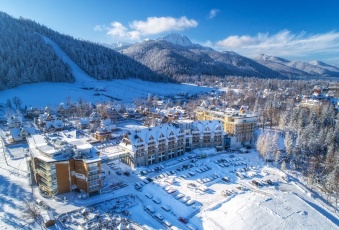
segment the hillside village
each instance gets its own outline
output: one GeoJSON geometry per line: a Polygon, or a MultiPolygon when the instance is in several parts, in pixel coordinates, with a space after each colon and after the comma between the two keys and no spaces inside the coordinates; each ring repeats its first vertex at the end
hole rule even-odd
{"type": "Polygon", "coordinates": [[[132,106],[113,100],[103,103],[94,104],[83,101],[74,102],[70,100],[53,107],[38,108],[30,107],[22,109],[18,97],[1,107],[1,122],[2,156],[7,162],[0,167],[15,167],[23,175],[23,179],[32,190],[33,199],[39,213],[33,223],[47,227],[56,225],[61,229],[74,228],[76,224],[82,229],[137,229],[158,228],[201,229],[218,225],[212,221],[201,222],[205,210],[211,212],[218,203],[216,199],[234,199],[239,194],[245,195],[249,192],[269,194],[274,191],[270,188],[284,189],[294,183],[306,194],[312,194],[326,207],[330,222],[324,224],[329,227],[338,224],[338,216],[327,210],[337,210],[337,195],[334,187],[328,187],[314,171],[312,184],[308,172],[311,162],[317,162],[317,158],[291,152],[284,139],[285,135],[289,136],[294,130],[285,129],[290,121],[282,119],[287,111],[298,110],[316,111],[321,114],[322,108],[330,106],[333,111],[331,119],[336,119],[339,106],[338,85],[332,84],[326,88],[315,85],[308,95],[301,96],[292,89],[284,89],[256,91],[244,85],[229,85],[228,87],[212,90],[208,93],[198,93],[194,94],[182,93],[164,97],[150,94],[143,98],[137,98],[132,106]],[[178,211],[170,203],[180,201],[184,204],[178,211]],[[261,142],[265,138],[270,138],[271,146],[266,146],[261,142]],[[134,212],[145,212],[149,215],[143,218],[134,212]],[[258,102],[258,97],[267,101],[263,104],[258,102]],[[210,197],[211,201],[206,203],[203,197],[210,197]],[[27,162],[16,166],[18,160],[27,162]],[[164,189],[157,195],[159,186],[164,189]]]}

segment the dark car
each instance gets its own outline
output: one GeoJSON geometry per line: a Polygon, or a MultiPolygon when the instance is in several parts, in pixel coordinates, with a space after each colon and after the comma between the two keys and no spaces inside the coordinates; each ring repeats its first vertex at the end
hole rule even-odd
{"type": "Polygon", "coordinates": [[[186,224],[187,222],[187,220],[185,218],[181,217],[179,217],[178,220],[183,223],[186,224]]]}
{"type": "Polygon", "coordinates": [[[268,183],[266,184],[273,185],[273,183],[269,178],[266,182],[268,183]]]}

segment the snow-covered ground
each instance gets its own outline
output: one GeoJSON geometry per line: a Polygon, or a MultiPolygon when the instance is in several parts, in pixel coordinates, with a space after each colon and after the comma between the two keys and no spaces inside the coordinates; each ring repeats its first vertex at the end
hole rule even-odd
{"type": "MultiPolygon", "coordinates": [[[[235,229],[339,229],[339,217],[334,211],[318,199],[316,194],[305,188],[301,181],[293,177],[287,182],[281,178],[285,173],[272,166],[266,167],[253,149],[249,154],[227,153],[218,153],[213,149],[198,149],[178,158],[163,162],[159,164],[134,170],[119,161],[112,161],[101,164],[104,173],[102,194],[88,198],[81,198],[78,193],[70,193],[59,195],[57,200],[42,197],[35,186],[33,189],[34,197],[40,199],[47,204],[59,219],[66,215],[71,216],[72,221],[68,227],[74,228],[85,221],[79,213],[85,207],[96,208],[95,212],[103,214],[106,210],[109,214],[115,198],[131,196],[130,205],[124,208],[130,212],[129,219],[146,229],[168,229],[163,220],[180,229],[226,229],[230,228],[235,229]],[[252,179],[263,184],[258,187],[252,184],[252,179]],[[273,186],[263,182],[269,179],[275,184],[273,186]],[[181,217],[188,221],[187,225],[177,219],[181,217]],[[156,213],[164,217],[162,221],[157,220],[156,213]],[[200,154],[206,154],[206,158],[196,159],[200,154]],[[135,189],[135,183],[140,184],[140,190],[135,189]],[[195,201],[190,206],[185,199],[195,201]],[[147,206],[154,210],[153,214],[147,210],[147,206]],[[229,183],[220,179],[227,176],[229,183]],[[151,178],[153,182],[147,183],[147,178],[151,178]],[[128,177],[123,172],[130,172],[128,177]],[[182,198],[176,197],[182,193],[182,198]],[[122,172],[119,176],[116,172],[122,172]],[[245,171],[246,166],[249,170],[245,171]]],[[[31,196],[32,191],[27,178],[26,170],[25,149],[22,145],[18,150],[11,148],[0,149],[1,190],[0,197],[0,229],[35,229],[37,225],[27,224],[26,220],[22,217],[24,208],[23,201],[31,196]],[[5,155],[9,166],[6,164],[5,155]]],[[[106,152],[115,151],[113,145],[106,145],[106,152]]],[[[58,221],[55,229],[64,229],[58,221]]]]}
{"type": "MultiPolygon", "coordinates": [[[[303,185],[301,178],[291,176],[288,183],[281,178],[286,174],[272,166],[266,166],[253,149],[249,154],[227,153],[216,154],[215,149],[198,149],[181,157],[148,167],[134,170],[118,161],[103,162],[103,185],[102,194],[88,198],[80,197],[78,193],[59,194],[55,199],[46,198],[41,196],[36,186],[31,187],[28,177],[26,161],[27,144],[4,146],[0,137],[0,229],[42,229],[37,223],[33,224],[24,214],[26,207],[24,201],[29,200],[32,204],[36,198],[42,200],[59,219],[68,214],[71,220],[70,229],[76,229],[87,221],[78,213],[86,207],[95,209],[90,216],[97,212],[108,215],[112,214],[111,210],[118,199],[131,199],[125,207],[130,213],[130,219],[145,229],[168,229],[169,225],[182,229],[339,229],[339,218],[317,193],[310,191],[303,185]],[[258,187],[252,184],[253,179],[263,184],[258,187]],[[268,179],[273,181],[274,185],[265,184],[268,179]],[[200,154],[207,155],[206,158],[197,159],[200,154]],[[222,177],[227,177],[229,182],[222,181],[222,177]],[[136,182],[141,188],[135,189],[136,182]],[[147,177],[153,180],[149,184],[147,177]],[[130,172],[128,177],[123,172],[130,172]]],[[[70,65],[77,81],[73,84],[63,83],[41,83],[26,85],[0,92],[0,103],[4,103],[15,96],[20,97],[24,105],[38,107],[56,105],[69,97],[73,100],[81,99],[93,102],[110,100],[103,95],[94,96],[95,91],[82,89],[86,87],[106,88],[108,91],[98,92],[131,104],[136,97],[146,97],[148,93],[162,95],[184,92],[192,93],[212,90],[195,86],[145,82],[136,79],[107,81],[98,81],[88,76],[65,55],[52,41],[44,39],[53,46],[60,57],[70,65]]],[[[120,150],[113,146],[100,144],[105,157],[110,156],[120,150]]],[[[59,221],[53,229],[65,229],[59,221]]]]}
{"type": "Polygon", "coordinates": [[[30,84],[24,85],[11,89],[0,91],[0,103],[6,103],[7,99],[11,99],[16,96],[22,100],[22,106],[31,106],[36,107],[55,106],[66,101],[68,97],[73,101],[77,101],[80,99],[93,103],[107,101],[111,100],[111,98],[127,103],[132,103],[134,99],[143,97],[146,98],[149,92],[152,95],[162,96],[186,92],[190,94],[201,92],[207,92],[213,90],[210,88],[202,87],[186,84],[177,84],[150,82],[131,78],[124,80],[100,81],[93,78],[87,74],[78,66],[52,41],[47,38],[44,38],[45,41],[53,46],[57,55],[62,58],[63,61],[69,64],[76,79],[76,83],[53,83],[47,82],[30,84]],[[106,89],[106,91],[102,91],[86,90],[82,88],[91,88],[106,89]],[[101,95],[93,95],[98,92],[101,95]]]}

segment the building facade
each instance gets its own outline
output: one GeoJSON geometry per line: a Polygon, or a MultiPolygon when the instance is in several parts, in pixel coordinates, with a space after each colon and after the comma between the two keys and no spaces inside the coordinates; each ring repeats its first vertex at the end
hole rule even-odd
{"type": "Polygon", "coordinates": [[[210,147],[214,147],[218,150],[222,150],[225,149],[225,142],[224,140],[227,135],[222,128],[222,123],[219,121],[189,121],[172,124],[164,124],[149,128],[142,128],[129,131],[124,137],[120,144],[123,149],[127,151],[125,162],[133,167],[146,166],[164,161],[176,157],[183,155],[185,151],[189,151],[197,148],[210,147]]]}
{"type": "Polygon", "coordinates": [[[76,138],[76,131],[64,133],[41,135],[33,135],[26,140],[28,140],[30,155],[30,164],[34,178],[41,190],[51,196],[64,193],[70,192],[75,190],[83,192],[88,195],[92,195],[100,192],[102,185],[100,177],[101,171],[101,161],[95,148],[91,145],[83,141],[76,138]]]}
{"type": "Polygon", "coordinates": [[[198,120],[216,120],[221,121],[223,126],[223,130],[228,133],[231,138],[231,147],[238,147],[253,144],[254,138],[254,133],[258,116],[254,114],[249,113],[246,107],[242,106],[239,111],[232,109],[227,109],[223,111],[216,111],[207,109],[203,107],[197,107],[195,111],[196,116],[198,120]]]}

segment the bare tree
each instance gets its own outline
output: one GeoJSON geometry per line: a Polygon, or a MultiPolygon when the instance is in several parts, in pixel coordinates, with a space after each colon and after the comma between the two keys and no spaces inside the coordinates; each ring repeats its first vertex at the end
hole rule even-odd
{"type": "Polygon", "coordinates": [[[16,97],[13,97],[12,102],[13,100],[13,103],[16,107],[16,109],[20,108],[21,104],[22,104],[22,100],[18,97],[14,96],[16,97]]]}
{"type": "Polygon", "coordinates": [[[42,217],[40,211],[38,207],[35,203],[25,199],[23,202],[24,202],[24,207],[23,218],[27,219],[28,220],[32,220],[32,223],[36,223],[43,229],[41,225],[42,221],[42,217]]]}

